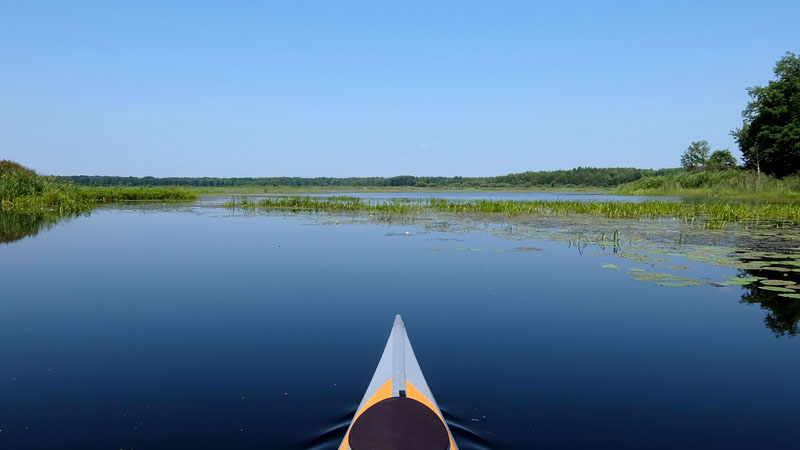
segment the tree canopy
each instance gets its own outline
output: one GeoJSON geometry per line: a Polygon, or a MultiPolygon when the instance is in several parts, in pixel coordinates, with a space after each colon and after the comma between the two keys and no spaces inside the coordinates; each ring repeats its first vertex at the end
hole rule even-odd
{"type": "Polygon", "coordinates": [[[710,150],[710,146],[706,140],[692,142],[684,153],[681,158],[681,164],[685,169],[692,171],[702,169],[708,161],[710,150]]]}
{"type": "Polygon", "coordinates": [[[707,170],[714,171],[721,171],[736,168],[737,162],[735,158],[728,149],[714,151],[708,159],[705,165],[707,170]]]}
{"type": "Polygon", "coordinates": [[[783,58],[776,63],[774,70],[776,77],[765,86],[748,87],[748,93],[752,99],[742,114],[744,120],[742,128],[731,131],[740,148],[747,168],[778,176],[790,175],[800,170],[800,57],[789,51],[783,58]]]}
{"type": "Polygon", "coordinates": [[[83,175],[56,177],[82,186],[200,186],[204,187],[259,186],[314,187],[346,186],[351,187],[457,187],[480,188],[503,187],[549,187],[560,186],[611,187],[637,180],[643,177],[670,174],[680,169],[673,169],[601,168],[579,167],[571,170],[543,171],[531,171],[492,177],[430,177],[426,176],[364,177],[335,178],[329,177],[306,178],[298,177],[212,178],[169,177],[165,178],[145,177],[92,176],[83,175]]]}

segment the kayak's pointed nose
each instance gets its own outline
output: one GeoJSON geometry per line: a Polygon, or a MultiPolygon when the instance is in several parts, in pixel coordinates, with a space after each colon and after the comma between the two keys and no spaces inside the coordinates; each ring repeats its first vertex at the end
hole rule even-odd
{"type": "Polygon", "coordinates": [[[397,314],[394,321],[394,327],[398,327],[402,328],[404,327],[404,323],[400,314],[397,314]]]}

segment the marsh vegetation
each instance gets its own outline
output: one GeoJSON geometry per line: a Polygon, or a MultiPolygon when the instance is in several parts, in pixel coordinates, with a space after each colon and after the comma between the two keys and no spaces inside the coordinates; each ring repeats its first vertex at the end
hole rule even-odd
{"type": "Polygon", "coordinates": [[[712,227],[723,227],[730,223],[763,222],[781,225],[790,225],[800,223],[800,204],[789,203],[771,204],[756,204],[721,202],[696,202],[692,203],[651,201],[638,203],[564,201],[523,201],[499,200],[455,201],[438,198],[418,199],[397,199],[377,200],[343,196],[326,197],[310,196],[286,196],[255,199],[248,196],[236,196],[223,205],[228,208],[298,211],[363,211],[388,214],[419,214],[425,212],[441,212],[459,214],[489,214],[509,216],[582,214],[597,215],[609,218],[677,218],[705,223],[712,227]]]}
{"type": "Polygon", "coordinates": [[[197,199],[197,193],[184,188],[176,187],[82,187],[65,180],[38,174],[34,171],[15,162],[2,160],[0,164],[0,208],[6,211],[24,212],[28,213],[45,211],[62,215],[71,215],[89,212],[101,203],[131,201],[188,201],[197,199]]]}
{"type": "Polygon", "coordinates": [[[788,200],[800,199],[800,176],[796,175],[780,178],[744,170],[731,169],[720,171],[698,171],[694,172],[684,171],[671,174],[644,178],[618,186],[610,192],[614,194],[627,195],[678,196],[752,198],[784,202],[788,200]]]}

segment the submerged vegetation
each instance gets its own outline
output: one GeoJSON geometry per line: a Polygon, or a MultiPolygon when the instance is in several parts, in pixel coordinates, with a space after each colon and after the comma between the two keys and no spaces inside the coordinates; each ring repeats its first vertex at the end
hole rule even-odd
{"type": "Polygon", "coordinates": [[[655,218],[668,217],[696,221],[706,221],[713,227],[723,227],[728,223],[752,221],[776,222],[786,224],[800,224],[800,204],[735,204],[726,202],[696,203],[662,202],[657,201],[637,203],[558,201],[522,201],[500,200],[456,201],[434,198],[415,200],[408,199],[374,200],[355,197],[341,197],[290,196],[267,198],[256,200],[243,196],[234,198],[224,205],[229,208],[277,210],[290,211],[363,211],[388,214],[416,214],[428,211],[461,214],[496,214],[508,216],[531,215],[583,214],[600,215],[609,218],[655,218]]]}
{"type": "Polygon", "coordinates": [[[38,212],[45,211],[62,215],[71,215],[89,212],[100,203],[128,201],[178,201],[193,200],[197,198],[197,194],[185,188],[169,187],[148,188],[144,187],[117,187],[97,188],[81,187],[62,179],[40,175],[33,171],[13,161],[0,161],[0,208],[5,211],[22,212],[38,212]]]}

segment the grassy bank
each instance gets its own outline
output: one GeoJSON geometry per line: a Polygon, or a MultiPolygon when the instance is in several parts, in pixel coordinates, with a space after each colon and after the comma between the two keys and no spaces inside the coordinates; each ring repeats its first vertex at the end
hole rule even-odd
{"type": "Polygon", "coordinates": [[[34,171],[11,161],[0,161],[0,208],[7,211],[21,212],[32,211],[49,211],[63,215],[87,213],[101,203],[131,201],[185,201],[197,199],[198,194],[185,188],[165,187],[105,187],[101,188],[89,187],[79,187],[70,182],[40,175],[34,171]]]}
{"type": "Polygon", "coordinates": [[[726,224],[750,221],[780,222],[795,224],[800,223],[800,204],[767,204],[753,205],[722,202],[704,203],[648,202],[639,203],[556,201],[452,201],[433,198],[420,200],[402,199],[387,201],[377,201],[352,197],[320,197],[296,196],[263,199],[254,201],[246,197],[235,198],[224,205],[229,208],[274,210],[281,211],[360,211],[389,214],[417,214],[425,212],[442,212],[458,214],[492,214],[508,216],[582,214],[598,215],[610,218],[653,218],[670,217],[713,222],[716,228],[726,224]]]}
{"type": "Polygon", "coordinates": [[[618,186],[611,191],[612,194],[627,195],[693,196],[700,197],[716,197],[782,199],[800,199],[800,176],[793,176],[780,179],[764,175],[759,176],[753,172],[740,170],[731,170],[727,171],[713,172],[708,171],[695,173],[686,172],[660,176],[645,177],[635,181],[618,186]]]}

